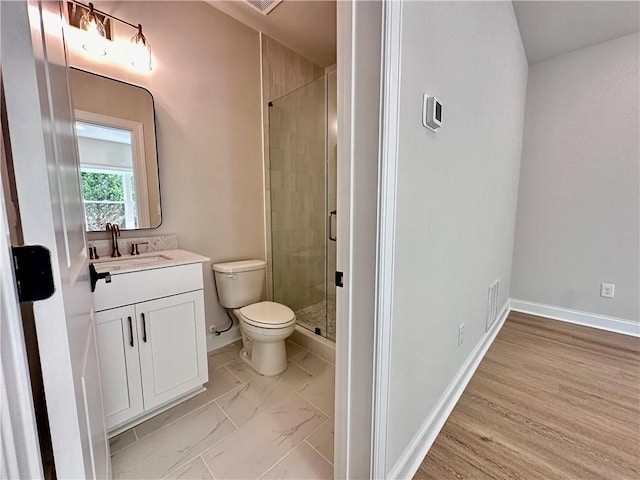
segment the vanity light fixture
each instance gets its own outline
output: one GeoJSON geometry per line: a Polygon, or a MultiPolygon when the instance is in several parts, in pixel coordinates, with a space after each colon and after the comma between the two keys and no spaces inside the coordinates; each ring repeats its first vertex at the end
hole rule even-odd
{"type": "Polygon", "coordinates": [[[132,54],[131,63],[133,67],[142,70],[151,70],[151,47],[148,41],[142,31],[142,25],[138,23],[138,30],[131,39],[132,49],[132,54]]]}
{"type": "Polygon", "coordinates": [[[107,52],[104,46],[104,42],[106,39],[106,31],[103,22],[99,19],[95,13],[94,8],[92,3],[89,3],[89,9],[80,19],[79,24],[79,28],[85,32],[84,41],[82,46],[84,50],[93,55],[100,56],[105,56],[107,52]]]}
{"type": "MultiPolygon", "coordinates": [[[[135,30],[135,34],[131,37],[130,44],[126,49],[127,63],[137,69],[147,71],[151,71],[151,46],[143,33],[141,24],[136,25],[102,11],[95,9],[93,3],[85,4],[76,0],[67,0],[69,25],[76,27],[85,32],[82,42],[83,49],[88,53],[98,56],[106,56],[108,51],[107,40],[112,40],[113,30],[105,28],[105,23],[110,20],[114,20],[135,30]],[[82,16],[78,20],[79,12],[84,12],[82,16]]],[[[110,22],[111,27],[114,22],[110,22]]]]}

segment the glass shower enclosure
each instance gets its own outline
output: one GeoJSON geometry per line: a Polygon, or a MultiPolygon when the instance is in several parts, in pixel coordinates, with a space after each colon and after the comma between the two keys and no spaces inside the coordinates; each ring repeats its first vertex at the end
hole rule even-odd
{"type": "Polygon", "coordinates": [[[336,223],[337,217],[336,202],[337,118],[336,72],[332,72],[269,103],[269,145],[272,284],[273,300],[288,306],[295,311],[298,324],[318,334],[335,341],[336,326],[334,273],[336,268],[336,223]]]}

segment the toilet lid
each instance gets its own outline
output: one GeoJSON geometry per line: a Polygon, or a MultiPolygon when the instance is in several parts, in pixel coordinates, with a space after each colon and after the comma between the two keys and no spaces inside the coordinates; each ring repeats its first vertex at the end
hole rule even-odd
{"type": "Polygon", "coordinates": [[[277,327],[281,325],[289,323],[295,319],[295,313],[288,307],[278,303],[265,301],[249,305],[240,309],[240,312],[243,318],[250,323],[267,328],[277,327]]]}

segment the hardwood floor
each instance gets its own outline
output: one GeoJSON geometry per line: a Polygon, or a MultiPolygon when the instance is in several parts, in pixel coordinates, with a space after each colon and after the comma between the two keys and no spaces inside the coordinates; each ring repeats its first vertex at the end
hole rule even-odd
{"type": "Polygon", "coordinates": [[[512,312],[413,479],[436,479],[599,479],[616,480],[640,478],[640,339],[512,312]]]}

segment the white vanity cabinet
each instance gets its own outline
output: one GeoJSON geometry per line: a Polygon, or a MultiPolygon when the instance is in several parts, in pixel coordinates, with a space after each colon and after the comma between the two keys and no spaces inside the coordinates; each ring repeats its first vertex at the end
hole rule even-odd
{"type": "Polygon", "coordinates": [[[121,424],[142,414],[144,410],[141,375],[138,348],[135,307],[131,306],[100,311],[95,314],[96,324],[96,334],[100,359],[100,371],[103,400],[107,428],[121,424]]]}
{"type": "Polygon", "coordinates": [[[207,382],[207,359],[203,294],[201,290],[145,302],[135,306],[137,315],[141,320],[142,331],[138,331],[142,386],[145,409],[152,409],[202,385],[207,382]]]}
{"type": "Polygon", "coordinates": [[[94,296],[97,341],[100,358],[100,372],[107,429],[113,432],[131,426],[176,403],[181,398],[198,391],[208,380],[204,302],[201,263],[169,266],[130,272],[122,271],[112,275],[111,283],[98,282],[94,296]]]}

